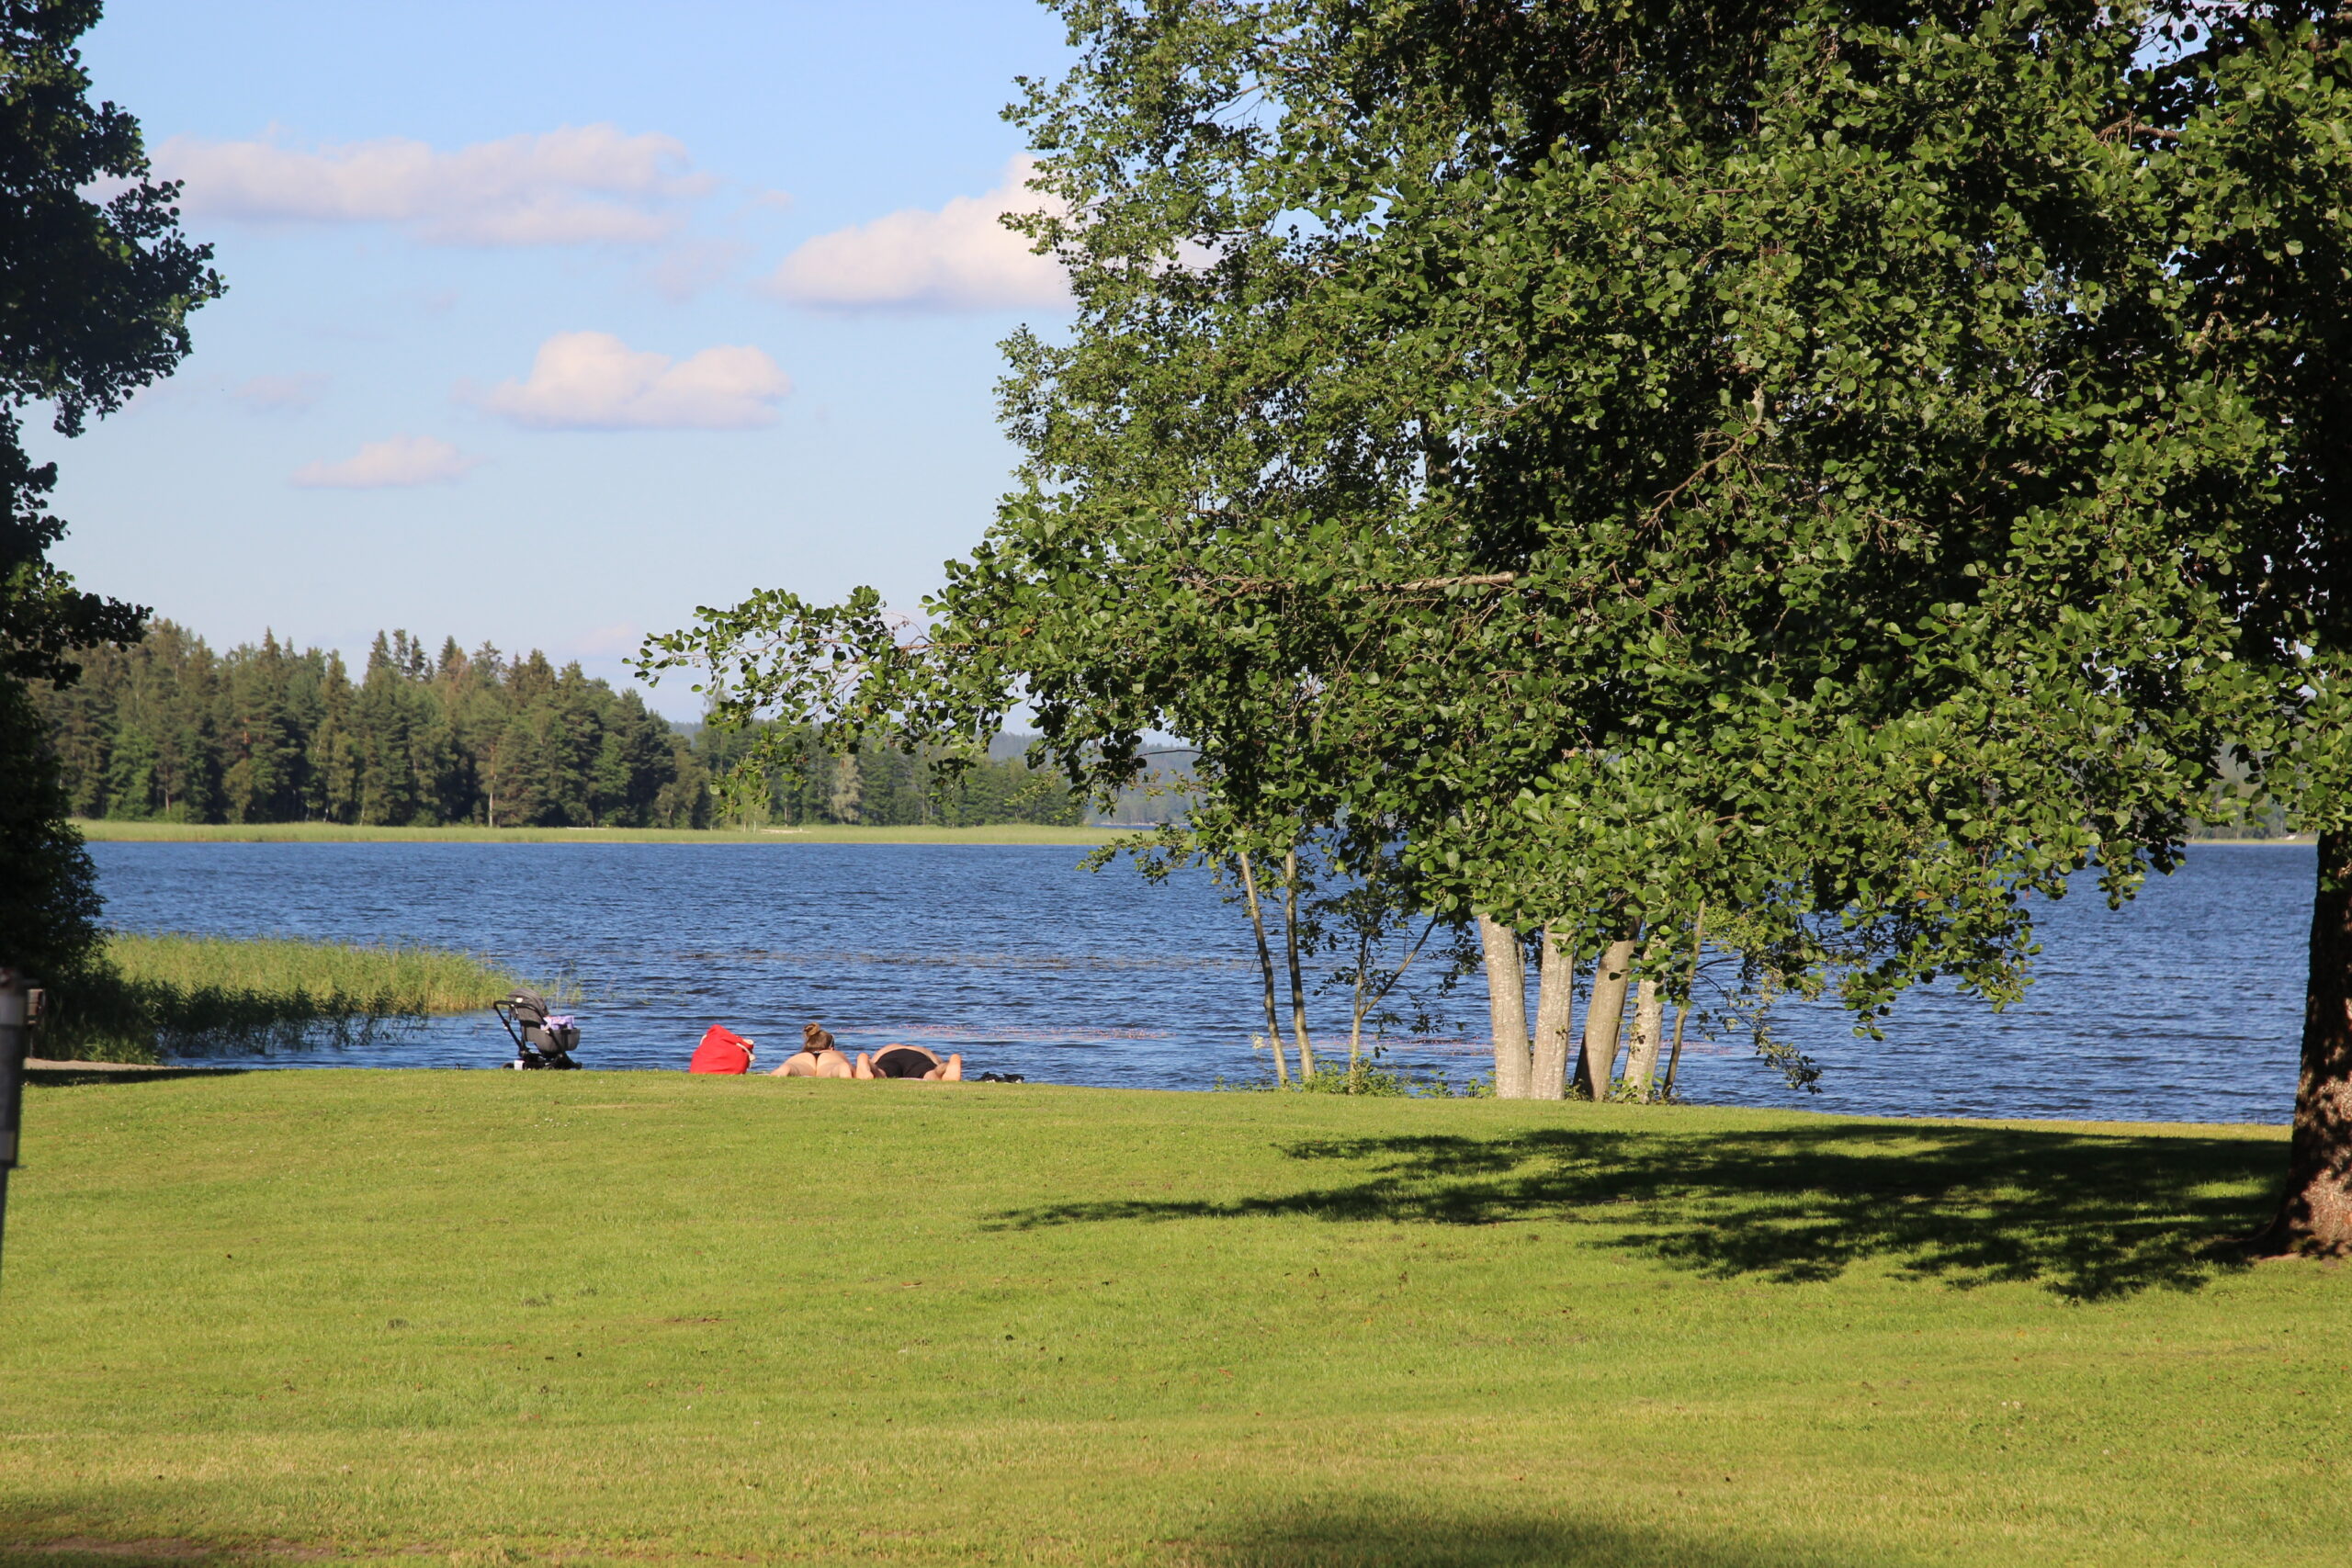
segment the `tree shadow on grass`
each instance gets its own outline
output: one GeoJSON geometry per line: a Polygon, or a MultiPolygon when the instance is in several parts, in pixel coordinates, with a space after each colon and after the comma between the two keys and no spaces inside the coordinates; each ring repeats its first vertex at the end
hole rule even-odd
{"type": "Polygon", "coordinates": [[[212,1555],[201,1544],[183,1540],[160,1539],[118,1541],[85,1537],[66,1537],[46,1544],[20,1546],[0,1544],[0,1568],[187,1568],[212,1555]]]}
{"type": "MultiPolygon", "coordinates": [[[[1510,1514],[1417,1506],[1374,1499],[1353,1505],[1305,1505],[1216,1530],[1208,1540],[1188,1542],[1169,1559],[1188,1568],[1774,1568],[1865,1561],[1822,1550],[1707,1539],[1685,1529],[1638,1530],[1527,1513],[1510,1514]]],[[[1878,1568],[1904,1558],[1875,1552],[1867,1560],[1878,1568]]]]}
{"type": "Polygon", "coordinates": [[[2284,1151],[2269,1141],[2183,1134],[2154,1136],[1987,1127],[1847,1124],[1697,1134],[1544,1129],[1493,1137],[1412,1136],[1302,1142],[1282,1151],[1300,1162],[1365,1167],[1353,1180],[1294,1192],[1227,1201],[1070,1202],[1005,1213],[999,1224],[1018,1229],[1102,1221],[1303,1215],[1327,1220],[1479,1225],[1538,1220],[1607,1227],[1601,1241],[1720,1278],[1760,1277],[1785,1283],[1828,1280],[1866,1260],[1890,1260],[1905,1274],[1962,1285],[2030,1281],[2069,1297],[2098,1301],[2156,1288],[2195,1290],[2219,1270],[2245,1266],[2233,1235],[2250,1228],[2275,1194],[2284,1151]]]}

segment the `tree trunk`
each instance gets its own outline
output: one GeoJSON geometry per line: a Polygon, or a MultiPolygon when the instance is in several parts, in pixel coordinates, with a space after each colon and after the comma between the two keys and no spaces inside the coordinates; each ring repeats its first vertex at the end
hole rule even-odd
{"type": "Polygon", "coordinates": [[[1531,1099],[1557,1100],[1565,1098],[1577,956],[1548,930],[1544,933],[1540,962],[1537,1019],[1532,1042],[1531,1099]]]}
{"type": "Polygon", "coordinates": [[[2318,876],[2310,939],[2305,1022],[2286,1188],[2278,1215],[2256,1239],[2256,1250],[2267,1254],[2352,1252],[2352,830],[2324,831],[2318,839],[2318,876]]]}
{"type": "Polygon", "coordinates": [[[1677,1006],[1677,1017],[1665,1079],[1660,1094],[1661,1099],[1670,1101],[1674,1099],[1690,1010],[1695,1002],[1703,953],[1703,935],[1705,907],[1702,903],[1697,910],[1693,924],[1691,965],[1686,995],[1677,1006]]]}
{"type": "Polygon", "coordinates": [[[1363,1021],[1374,1001],[1367,974],[1372,956],[1372,945],[1368,937],[1359,936],[1355,966],[1355,978],[1351,990],[1348,1068],[1351,1081],[1361,1069],[1361,1050],[1363,1021]]]}
{"type": "Polygon", "coordinates": [[[1516,932],[1482,914],[1477,917],[1489,997],[1496,1096],[1502,1099],[1527,1099],[1531,1081],[1531,1062],[1524,995],[1524,956],[1516,932]]]}
{"type": "Polygon", "coordinates": [[[1252,926],[1261,974],[1268,1043],[1273,1055],[1278,1083],[1286,1084],[1289,1080],[1285,1050],[1278,1021],[1275,975],[1250,854],[1244,853],[1238,857],[1247,908],[1252,926]]]}
{"type": "Polygon", "coordinates": [[[1622,1032],[1623,1015],[1636,944],[1631,940],[1611,942],[1599,963],[1586,1015],[1582,1064],[1582,1081],[1588,1094],[1596,1102],[1607,1100],[1622,1032]]]}
{"type": "Polygon", "coordinates": [[[1638,983],[1634,1013],[1634,1028],[1625,1077],[1632,1083],[1639,1099],[1645,1104],[1652,1097],[1663,1040],[1663,999],[1655,978],[1644,978],[1638,983]]]}
{"type": "Polygon", "coordinates": [[[1296,850],[1286,851],[1284,861],[1285,889],[1284,905],[1286,951],[1294,1033],[1302,1079],[1312,1077],[1316,1069],[1306,1021],[1297,929],[1298,888],[1296,850]]]}

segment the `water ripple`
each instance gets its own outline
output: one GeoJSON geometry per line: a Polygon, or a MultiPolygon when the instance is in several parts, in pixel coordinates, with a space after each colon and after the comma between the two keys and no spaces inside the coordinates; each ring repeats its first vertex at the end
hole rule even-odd
{"type": "MultiPolygon", "coordinates": [[[[1193,1089],[1261,1076],[1269,1064],[1249,1043],[1264,1027],[1247,922],[1201,880],[1150,886],[1121,871],[1086,874],[1070,848],[817,844],[785,840],[772,845],[95,843],[110,921],[128,929],[430,942],[487,953],[532,976],[569,975],[579,987],[586,1062],[607,1067],[678,1067],[705,1027],[722,1021],[769,1043],[771,1060],[816,1018],[854,1051],[910,1037],[966,1052],[973,1066],[1071,1083],[1193,1089]]],[[[1778,1026],[1829,1067],[1821,1096],[1794,1097],[1736,1041],[1690,1042],[1684,1082],[1691,1099],[1869,1113],[2282,1122],[2290,1110],[2314,854],[2307,846],[2197,848],[2185,869],[2114,914],[2088,892],[2044,909],[2039,984],[2005,1014],[1932,987],[1903,998],[1879,1043],[1857,1040],[1834,1008],[1789,1008],[1778,1026]]],[[[505,1039],[488,1017],[460,1017],[271,1062],[489,1066],[503,1062],[505,1039]]],[[[1389,1042],[1389,1065],[1461,1079],[1478,1069],[1484,997],[1475,977],[1449,1002],[1438,1038],[1389,1042]]]]}

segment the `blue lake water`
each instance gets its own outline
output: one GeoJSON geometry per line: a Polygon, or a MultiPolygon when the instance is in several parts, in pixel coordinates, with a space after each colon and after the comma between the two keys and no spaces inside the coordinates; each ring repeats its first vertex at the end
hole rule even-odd
{"type": "MultiPolygon", "coordinates": [[[[1123,867],[1088,874],[1076,849],[1022,846],[94,843],[110,923],[122,929],[421,942],[464,948],[577,987],[583,1062],[598,1067],[680,1067],[706,1026],[722,1021],[763,1042],[763,1061],[779,1060],[804,1020],[820,1019],[853,1051],[902,1039],[967,1054],[967,1070],[1019,1072],[1034,1081],[1191,1089],[1263,1077],[1270,1066],[1248,1043],[1261,1019],[1249,927],[1202,877],[1153,887],[1123,867]]],[[[1881,1043],[1856,1039],[1835,1009],[1784,1006],[1775,1026],[1826,1066],[1820,1094],[1794,1092],[1739,1039],[1690,1043],[1681,1084],[1690,1100],[1893,1114],[2283,1122],[2290,1113],[2314,853],[2308,846],[2210,846],[2118,913],[2089,891],[2043,909],[2037,985],[2005,1014],[1939,987],[1917,990],[1899,1004],[1881,1043]]],[[[486,1013],[402,1025],[362,1045],[276,1054],[266,1065],[500,1066],[512,1050],[486,1013]]],[[[1461,1081],[1485,1070],[1483,990],[1475,976],[1445,1003],[1440,1038],[1387,1041],[1387,1065],[1461,1081]]],[[[1322,1002],[1324,1048],[1345,1043],[1337,996],[1322,1002]]]]}

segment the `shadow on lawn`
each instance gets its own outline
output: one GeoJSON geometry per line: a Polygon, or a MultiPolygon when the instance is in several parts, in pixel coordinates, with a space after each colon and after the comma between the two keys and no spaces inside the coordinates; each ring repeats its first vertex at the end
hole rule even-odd
{"type": "Polygon", "coordinates": [[[2026,1280],[2082,1300],[2116,1297],[2152,1288],[2195,1289],[2219,1269],[2244,1266],[2232,1236],[2254,1224],[2282,1170],[2283,1147],[2267,1141],[2189,1135],[2139,1136],[1977,1127],[1844,1125],[1690,1134],[1545,1129],[1494,1138],[1410,1136],[1300,1143],[1283,1151],[1297,1161],[1368,1166],[1356,1180],[1285,1194],[1234,1200],[1074,1202],[1012,1212],[999,1218],[1006,1229],[1101,1221],[1305,1215],[1329,1220],[1478,1225],[1539,1220],[1609,1226],[1603,1244],[1632,1249],[1720,1278],[1760,1276],[1786,1283],[1826,1280],[1866,1259],[1890,1259],[1907,1274],[1965,1285],[2026,1280]]]}
{"type": "MultiPolygon", "coordinates": [[[[1172,1560],[1191,1568],[1758,1568],[1803,1562],[1815,1568],[1846,1559],[1812,1551],[1698,1539],[1687,1531],[1637,1530],[1532,1516],[1464,1515],[1374,1502],[1352,1509],[1306,1505],[1218,1533],[1221,1539],[1193,1542],[1172,1560]]],[[[1904,1559],[1873,1552],[1873,1568],[1904,1559]]]]}

